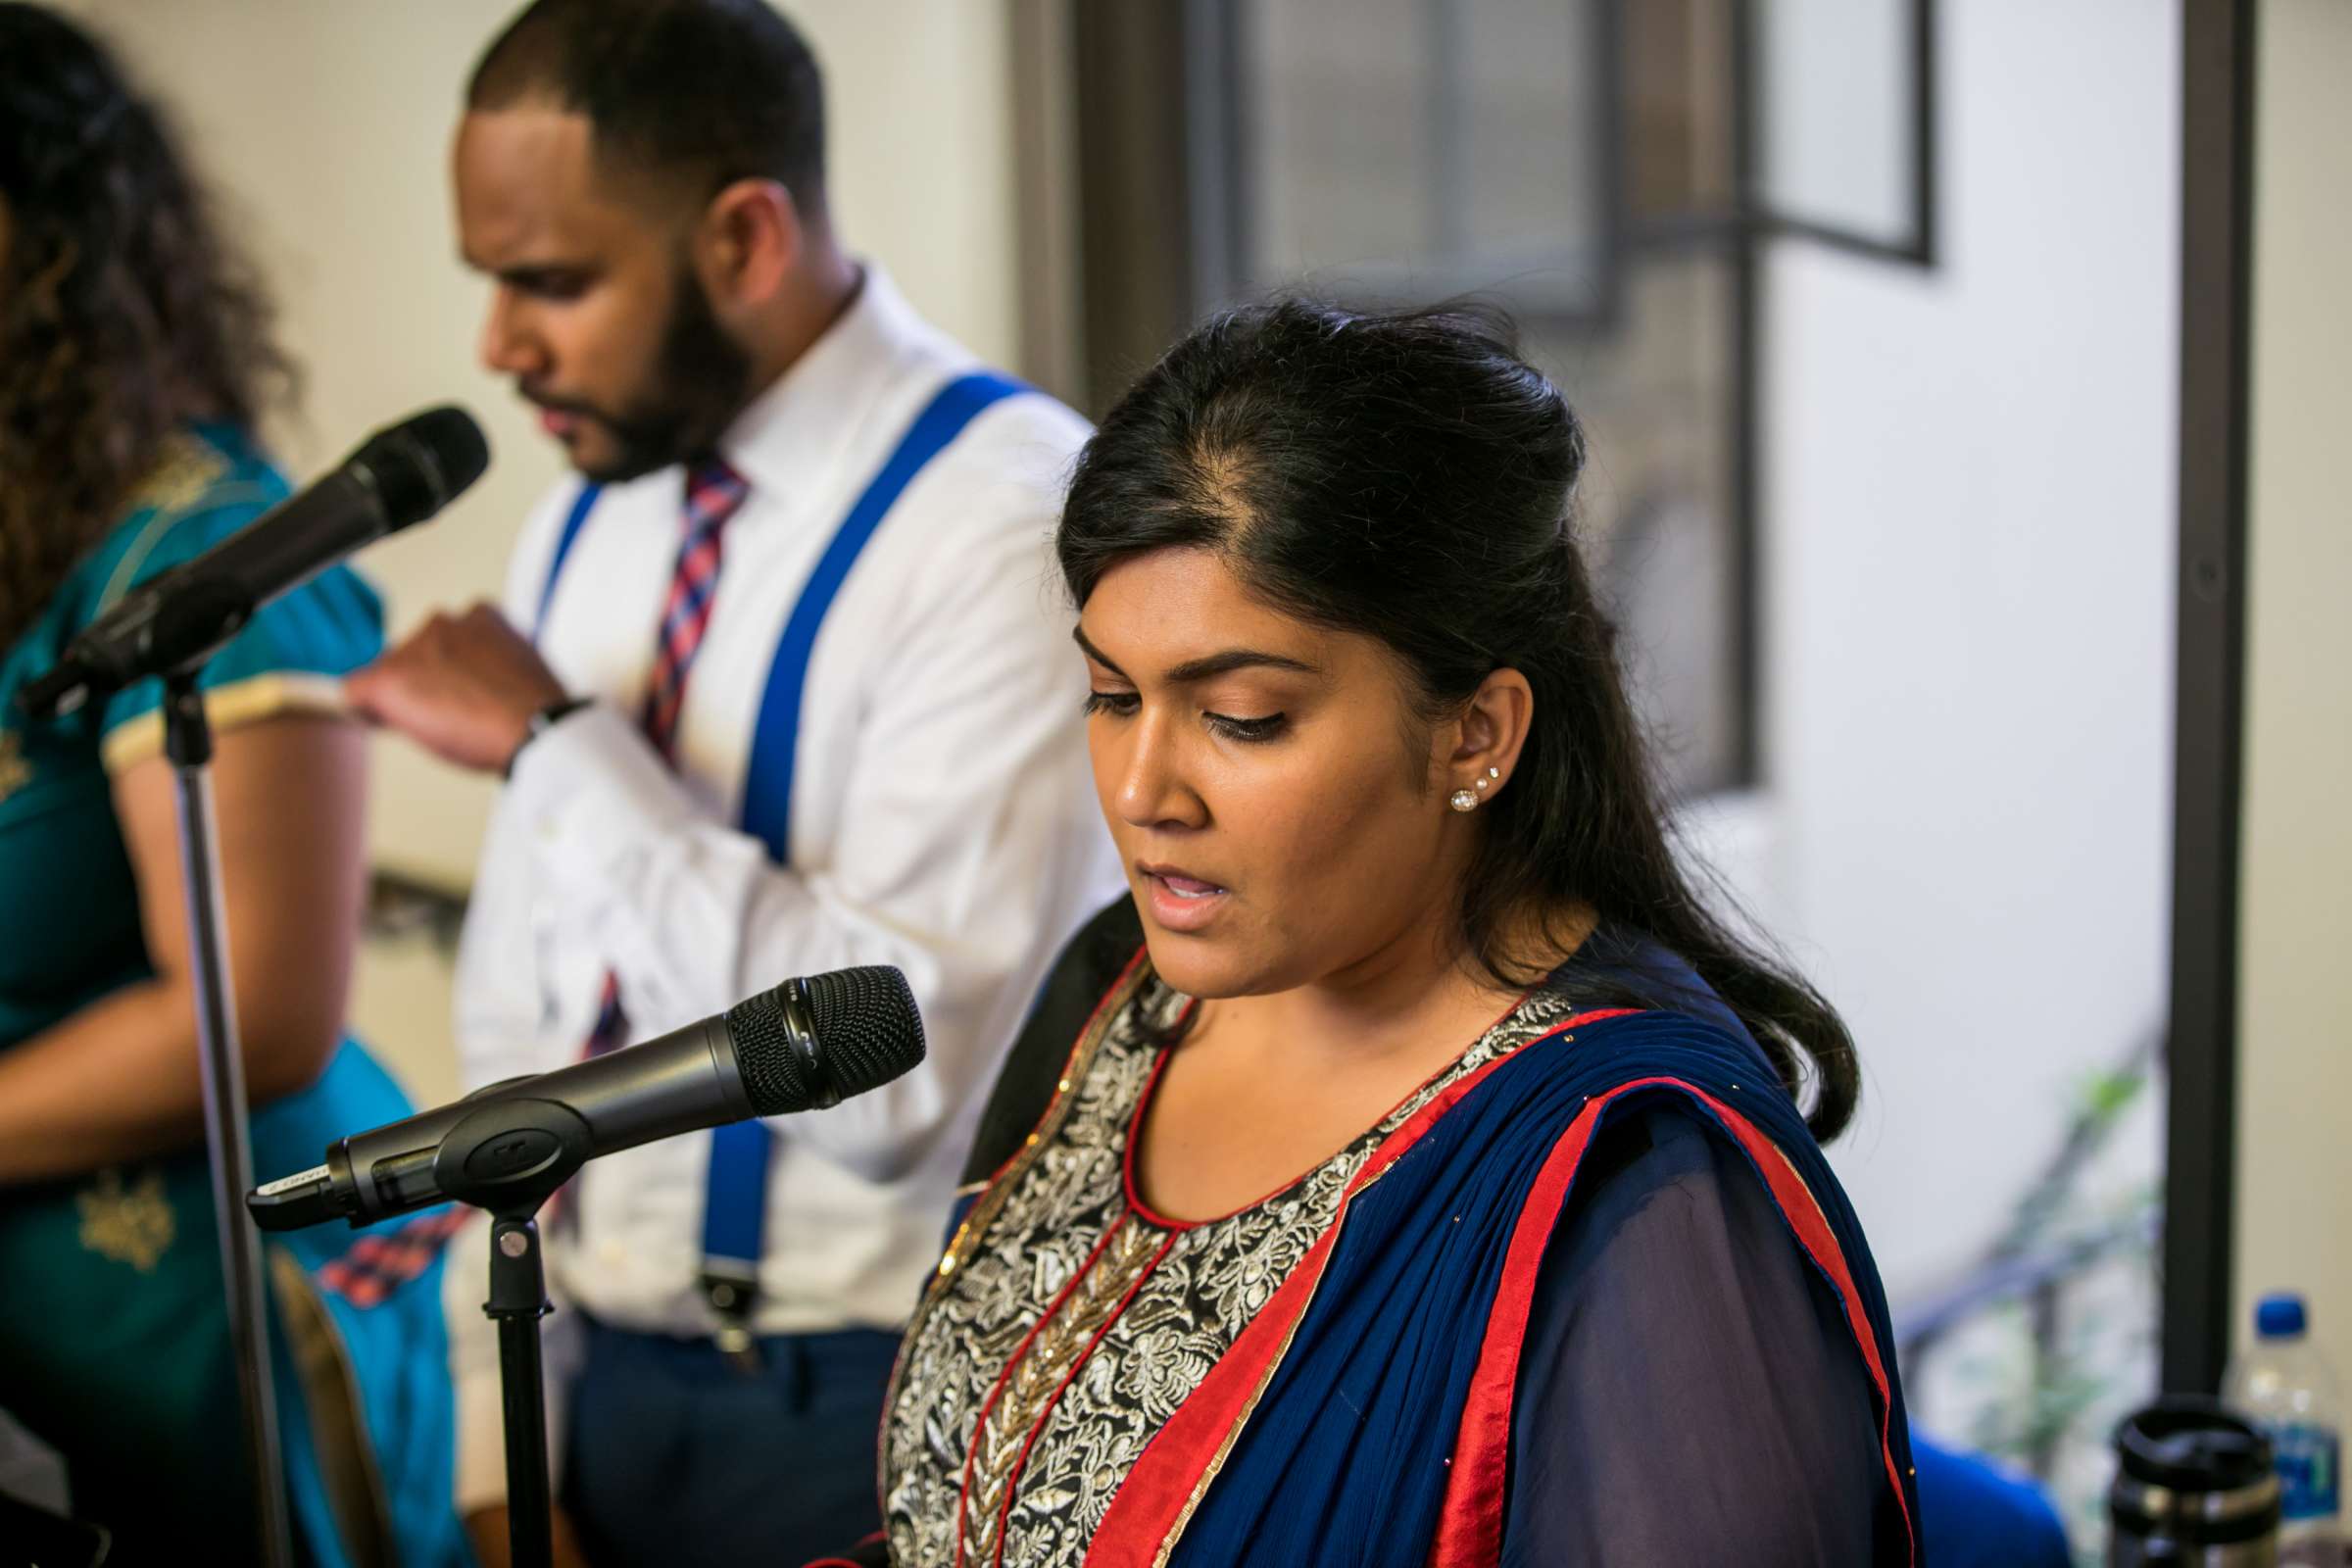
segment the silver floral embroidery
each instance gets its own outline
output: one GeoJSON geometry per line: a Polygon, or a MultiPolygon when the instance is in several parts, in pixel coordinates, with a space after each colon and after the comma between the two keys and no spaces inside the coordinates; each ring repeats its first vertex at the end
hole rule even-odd
{"type": "Polygon", "coordinates": [[[1200,1384],[1337,1215],[1344,1193],[1378,1144],[1450,1084],[1553,1028],[1576,1009],[1552,992],[1531,996],[1382,1121],[1284,1192],[1245,1211],[1170,1233],[1128,1209],[1123,1179],[1127,1134],[1156,1059],[1148,1023],[1165,1025],[1186,1000],[1153,982],[1117,1018],[1081,1083],[1059,1134],[1018,1177],[1002,1209],[928,1311],[907,1348],[897,1399],[885,1419],[886,1521],[894,1562],[929,1565],[956,1562],[960,1533],[965,1564],[1076,1565],[1147,1443],[1200,1384]],[[1097,1266],[1112,1265],[1100,1284],[1091,1277],[1030,1348],[1050,1351],[1035,1370],[1017,1365],[984,1431],[979,1418],[1005,1367],[1112,1227],[1125,1224],[1097,1266]],[[1059,1396],[1038,1393],[1048,1363],[1059,1396]],[[1109,1285],[1133,1296],[1118,1311],[1109,1285]],[[973,1496],[963,1499],[967,1461],[974,1475],[973,1496]],[[1075,1349],[1076,1374],[1060,1387],[1075,1349]]]}

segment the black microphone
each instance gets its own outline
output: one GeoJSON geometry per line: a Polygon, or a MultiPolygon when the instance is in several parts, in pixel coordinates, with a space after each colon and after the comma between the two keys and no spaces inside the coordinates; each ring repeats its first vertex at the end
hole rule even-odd
{"type": "Polygon", "coordinates": [[[897,1078],[923,1060],[922,1024],[906,981],[895,966],[862,966],[790,980],[728,1010],[657,1039],[551,1072],[503,1081],[457,1102],[335,1142],[318,1167],[264,1185],[248,1195],[247,1207],[260,1228],[281,1232],[344,1216],[355,1227],[455,1199],[484,1206],[536,1206],[584,1160],[660,1139],[745,1119],[826,1107],[897,1078]]]}
{"type": "Polygon", "coordinates": [[[176,672],[199,663],[239,631],[263,605],[378,538],[427,519],[479,477],[489,462],[488,444],[474,419],[462,409],[444,405],[370,435],[339,467],[197,558],[171,568],[130,591],[70,642],[57,666],[22,689],[19,705],[32,717],[48,717],[147,676],[176,672]]]}

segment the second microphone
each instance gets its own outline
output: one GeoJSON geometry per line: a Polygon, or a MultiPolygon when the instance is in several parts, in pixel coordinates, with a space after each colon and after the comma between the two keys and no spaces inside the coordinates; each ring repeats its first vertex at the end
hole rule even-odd
{"type": "Polygon", "coordinates": [[[335,1142],[321,1166],[267,1184],[248,1196],[248,1209],[262,1229],[286,1231],[340,1217],[357,1226],[456,1199],[490,1205],[503,1191],[528,1192],[545,1169],[750,1117],[824,1108],[901,1076],[923,1060],[922,1023],[902,972],[889,966],[864,966],[795,979],[669,1035],[544,1074],[506,1080],[453,1103],[335,1142]],[[474,1135],[450,1143],[462,1123],[474,1135]]]}

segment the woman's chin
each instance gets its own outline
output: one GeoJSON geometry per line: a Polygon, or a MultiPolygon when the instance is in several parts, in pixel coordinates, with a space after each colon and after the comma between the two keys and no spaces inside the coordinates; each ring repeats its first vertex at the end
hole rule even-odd
{"type": "Polygon", "coordinates": [[[1254,961],[1234,942],[1209,940],[1154,929],[1147,923],[1146,940],[1155,975],[1165,984],[1183,995],[1204,1001],[1264,994],[1283,988],[1260,961],[1254,961]]]}

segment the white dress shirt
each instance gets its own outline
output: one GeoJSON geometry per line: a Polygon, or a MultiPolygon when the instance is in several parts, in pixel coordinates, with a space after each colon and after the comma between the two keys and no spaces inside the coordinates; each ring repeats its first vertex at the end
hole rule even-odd
{"type": "MultiPolygon", "coordinates": [[[[722,533],[720,571],[708,630],[688,678],[672,772],[636,726],[682,530],[680,468],[605,489],[565,560],[537,645],[567,690],[599,700],[527,745],[491,817],[459,958],[456,1037],[467,1087],[576,1061],[611,968],[635,1041],[687,1025],[793,976],[874,962],[904,969],[924,1017],[929,1055],[907,1076],[827,1110],[774,1119],[758,1334],[900,1325],[937,1252],[965,1148],[1000,1060],[1061,940],[1122,884],[1086,774],[1081,707],[1087,686],[1050,552],[1051,533],[1086,422],[1046,396],[1023,392],[988,407],[911,481],[861,553],[820,627],[808,664],[791,796],[788,869],[737,824],[756,720],[781,630],[823,548],[920,409],[973,359],[917,318],[874,267],[843,318],[741,416],[718,445],[750,489],[722,533]]],[[[665,1140],[589,1163],[566,1196],[578,1227],[547,1239],[552,1293],[606,1322],[642,1332],[706,1337],[717,1327],[698,1285],[710,1135],[665,1140]]],[[[487,1224],[474,1223],[451,1247],[446,1292],[460,1412],[458,1500],[466,1508],[504,1497],[496,1337],[483,1313],[487,1224]]],[[[530,630],[576,483],[550,495],[523,530],[509,575],[508,615],[530,630]]],[[[550,1391],[559,1397],[577,1311],[547,1319],[550,1391]]]]}

